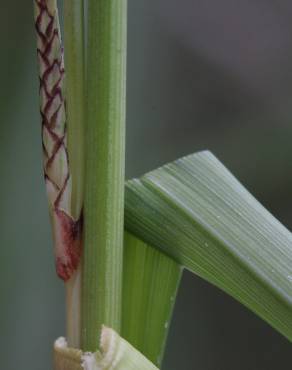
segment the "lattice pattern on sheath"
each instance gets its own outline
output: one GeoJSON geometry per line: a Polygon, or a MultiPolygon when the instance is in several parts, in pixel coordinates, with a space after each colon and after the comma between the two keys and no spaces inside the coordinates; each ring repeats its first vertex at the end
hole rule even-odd
{"type": "Polygon", "coordinates": [[[65,78],[63,52],[58,15],[56,0],[35,0],[35,24],[37,35],[37,51],[39,66],[40,90],[40,109],[42,121],[42,139],[44,163],[44,173],[49,203],[55,248],[56,268],[58,274],[65,282],[69,279],[77,268],[80,259],[81,251],[82,211],[78,215],[77,219],[73,219],[71,211],[72,207],[71,200],[72,183],[69,168],[69,162],[66,144],[66,110],[64,94],[65,78]]]}

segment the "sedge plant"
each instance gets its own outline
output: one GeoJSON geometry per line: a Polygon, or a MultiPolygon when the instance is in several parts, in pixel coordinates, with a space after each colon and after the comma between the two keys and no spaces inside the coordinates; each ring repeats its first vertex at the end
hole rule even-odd
{"type": "Polygon", "coordinates": [[[127,0],[64,0],[64,51],[62,42],[56,0],[34,0],[39,68],[44,170],[55,249],[56,269],[66,288],[67,304],[67,338],[59,338],[54,345],[55,370],[129,369],[156,369],[161,366],[172,313],[183,269],[187,269],[228,293],[261,317],[291,341],[292,337],[292,237],[290,232],[256,201],[215,156],[208,152],[197,153],[168,164],[145,175],[140,179],[124,181],[125,153],[126,58],[127,0]]]}

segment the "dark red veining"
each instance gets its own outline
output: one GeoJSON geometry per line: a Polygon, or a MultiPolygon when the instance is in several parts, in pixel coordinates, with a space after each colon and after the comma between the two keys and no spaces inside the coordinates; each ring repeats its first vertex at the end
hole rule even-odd
{"type": "Polygon", "coordinates": [[[68,209],[63,209],[62,200],[66,191],[70,192],[69,186],[71,186],[70,179],[68,154],[66,144],[65,101],[62,88],[64,83],[65,74],[63,64],[63,50],[61,45],[60,34],[58,27],[57,10],[51,15],[48,5],[48,0],[35,0],[35,4],[37,11],[35,22],[35,26],[38,39],[38,45],[37,52],[40,69],[40,86],[42,129],[44,164],[44,174],[46,183],[53,188],[56,195],[51,206],[54,229],[54,233],[56,256],[56,269],[59,277],[66,281],[70,278],[77,267],[80,259],[82,246],[82,211],[80,211],[80,217],[76,220],[69,214],[68,209]],[[56,158],[58,154],[63,154],[65,160],[62,178],[55,178],[50,174],[50,170],[55,164],[56,158]],[[44,137],[50,140],[50,145],[46,145],[44,137]]]}

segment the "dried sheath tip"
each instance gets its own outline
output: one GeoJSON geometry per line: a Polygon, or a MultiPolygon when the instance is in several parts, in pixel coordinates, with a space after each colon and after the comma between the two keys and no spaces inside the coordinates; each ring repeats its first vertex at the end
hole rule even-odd
{"type": "Polygon", "coordinates": [[[55,342],[54,349],[54,356],[55,370],[160,370],[144,356],[125,340],[118,335],[115,331],[107,327],[103,327],[101,337],[100,349],[94,353],[89,352],[85,353],[77,349],[69,348],[64,338],[60,338],[55,342]]]}
{"type": "Polygon", "coordinates": [[[70,278],[77,267],[80,259],[81,247],[82,216],[80,211],[77,220],[72,217],[71,193],[72,189],[72,183],[69,168],[69,162],[66,144],[67,137],[66,132],[66,109],[64,93],[65,79],[63,53],[56,0],[35,0],[35,24],[37,36],[37,51],[39,68],[40,88],[40,109],[42,121],[42,139],[43,151],[44,173],[48,197],[55,249],[56,267],[59,277],[66,281],[70,278]]]}

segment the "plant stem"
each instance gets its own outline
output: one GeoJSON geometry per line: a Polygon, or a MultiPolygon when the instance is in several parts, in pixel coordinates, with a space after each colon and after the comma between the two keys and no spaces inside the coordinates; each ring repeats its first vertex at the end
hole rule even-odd
{"type": "MultiPolygon", "coordinates": [[[[79,218],[82,211],[83,203],[84,161],[84,35],[83,31],[84,27],[84,7],[83,0],[66,0],[64,3],[64,34],[65,52],[66,88],[67,135],[68,141],[67,145],[69,158],[69,165],[72,181],[71,205],[72,215],[75,219],[79,218]]],[[[80,311],[81,267],[80,264],[77,270],[65,285],[66,287],[66,302],[67,338],[69,346],[79,348],[80,344],[80,311]]]]}
{"type": "Polygon", "coordinates": [[[84,89],[85,75],[84,70],[85,66],[84,57],[84,0],[66,0],[64,3],[64,30],[65,58],[66,84],[66,102],[67,124],[68,146],[70,171],[72,178],[72,187],[71,204],[73,217],[77,218],[83,206],[84,170],[84,105],[85,101],[84,96],[84,89]]]}
{"type": "Polygon", "coordinates": [[[88,0],[87,77],[87,94],[86,117],[87,121],[85,154],[86,158],[84,219],[84,240],[82,290],[82,321],[81,344],[82,349],[86,351],[95,351],[98,347],[98,342],[102,324],[120,331],[122,278],[123,240],[124,189],[125,135],[125,94],[126,66],[126,17],[127,5],[126,0],[88,0]]]}

